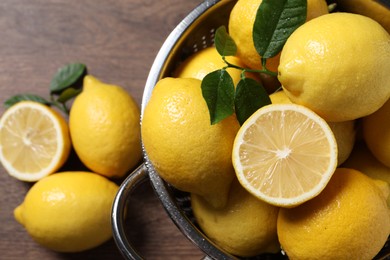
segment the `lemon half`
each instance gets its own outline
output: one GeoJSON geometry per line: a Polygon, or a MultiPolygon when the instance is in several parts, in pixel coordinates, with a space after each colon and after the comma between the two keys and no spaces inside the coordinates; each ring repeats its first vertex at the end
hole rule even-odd
{"type": "Polygon", "coordinates": [[[285,207],[290,207],[298,205],[318,195],[324,188],[335,171],[337,164],[337,144],[331,129],[323,119],[306,107],[293,104],[272,104],[264,107],[256,111],[241,127],[235,139],[233,149],[233,164],[238,178],[243,187],[255,196],[273,205],[285,207]]]}
{"type": "Polygon", "coordinates": [[[14,105],[5,112],[0,120],[0,160],[7,172],[12,176],[20,180],[34,182],[58,170],[65,162],[69,155],[71,145],[67,123],[61,115],[49,107],[40,103],[29,101],[23,101],[14,105]]]}

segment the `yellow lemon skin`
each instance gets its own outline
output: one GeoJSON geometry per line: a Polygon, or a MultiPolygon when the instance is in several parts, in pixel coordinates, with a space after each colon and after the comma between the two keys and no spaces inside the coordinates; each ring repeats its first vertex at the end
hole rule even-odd
{"type": "MultiPolygon", "coordinates": [[[[263,0],[238,0],[230,14],[228,27],[230,36],[233,38],[237,45],[237,57],[247,66],[252,69],[260,69],[262,68],[260,55],[256,51],[253,41],[253,23],[254,25],[257,10],[263,0]]],[[[328,13],[327,3],[323,0],[308,0],[307,13],[307,20],[313,19],[315,17],[328,13]]],[[[274,57],[267,60],[266,67],[272,71],[276,71],[279,64],[280,53],[274,57]]]]}
{"type": "Polygon", "coordinates": [[[362,15],[367,16],[377,21],[390,33],[390,9],[381,4],[380,2],[372,0],[336,0],[337,6],[345,12],[361,14],[362,15]]]}
{"type": "MultiPolygon", "coordinates": [[[[356,132],[355,120],[348,120],[350,121],[334,122],[327,122],[333,133],[335,137],[337,143],[338,153],[338,166],[347,160],[351,153],[355,143],[357,131],[356,132]]],[[[292,103],[284,91],[283,90],[271,94],[270,97],[272,104],[287,104],[292,103]]]]}
{"type": "Polygon", "coordinates": [[[347,121],[366,116],[376,111],[390,98],[390,75],[388,71],[390,64],[390,35],[375,21],[365,16],[348,13],[333,13],[318,17],[302,25],[290,36],[283,48],[278,69],[278,78],[292,102],[306,106],[314,111],[329,122],[347,121]],[[360,59],[355,59],[358,52],[360,59]]]}
{"type": "Polygon", "coordinates": [[[91,75],[87,75],[84,79],[84,84],[82,93],[77,96],[70,110],[69,123],[70,132],[73,145],[76,152],[81,161],[92,171],[110,177],[122,177],[138,164],[141,159],[142,155],[140,136],[140,111],[138,106],[134,99],[120,86],[105,84],[91,75]]]}
{"type": "MultiPolygon", "coordinates": [[[[220,70],[228,65],[223,61],[222,56],[218,52],[215,46],[211,46],[197,52],[193,54],[189,57],[182,63],[178,67],[173,73],[173,77],[182,78],[195,78],[201,80],[208,74],[217,70],[220,70]]],[[[245,76],[253,79],[263,84],[267,91],[275,91],[275,82],[272,86],[272,80],[264,81],[262,76],[255,73],[246,72],[245,76]]],[[[242,70],[234,68],[226,68],[226,70],[231,77],[233,81],[235,88],[241,79],[241,74],[242,70]]],[[[238,58],[234,56],[226,56],[225,59],[231,64],[244,68],[245,66],[242,61],[238,58]]],[[[273,78],[277,81],[276,77],[271,77],[273,78]]]]}
{"type": "Polygon", "coordinates": [[[345,162],[347,160],[351,153],[355,143],[357,130],[356,132],[356,124],[355,120],[347,120],[349,121],[333,122],[328,122],[328,124],[332,131],[336,139],[338,150],[338,166],[345,162]]]}
{"type": "Polygon", "coordinates": [[[384,245],[390,232],[390,216],[385,197],[382,191],[371,178],[356,170],[345,168],[338,168],[324,191],[319,195],[306,203],[291,209],[280,209],[277,224],[278,236],[282,247],[290,259],[298,259],[302,260],[309,259],[372,259],[381,249],[384,245]]]}
{"type": "MultiPolygon", "coordinates": [[[[375,158],[367,147],[367,145],[362,141],[360,141],[355,143],[353,150],[348,159],[341,166],[358,170],[373,179],[378,179],[387,182],[390,186],[390,167],[388,167],[383,164],[375,158]]],[[[390,197],[387,198],[387,203],[390,209],[390,197]]]]}
{"type": "MultiPolygon", "coordinates": [[[[186,78],[195,78],[201,80],[208,74],[214,71],[219,70],[226,66],[226,65],[223,61],[221,56],[218,52],[214,46],[212,46],[201,50],[195,53],[185,60],[176,70],[173,77],[186,78]]],[[[236,69],[232,68],[228,68],[227,71],[232,78],[235,87],[241,78],[241,70],[236,69]]],[[[237,57],[231,56],[226,57],[227,61],[238,66],[242,67],[244,66],[240,60],[237,57]]]]}
{"type": "Polygon", "coordinates": [[[390,167],[390,98],[381,108],[374,113],[364,118],[363,119],[362,127],[363,129],[363,137],[368,147],[374,156],[381,162],[388,167],[390,167]]]}
{"type": "Polygon", "coordinates": [[[93,248],[101,244],[110,239],[112,235],[110,222],[111,206],[116,193],[118,189],[118,186],[104,177],[90,172],[64,172],[51,175],[40,180],[29,190],[22,204],[14,210],[15,219],[24,226],[27,231],[34,240],[41,245],[52,250],[60,252],[79,252],[93,248]]]}
{"type": "Polygon", "coordinates": [[[283,90],[279,91],[278,91],[271,94],[269,96],[272,103],[273,104],[292,104],[292,101],[291,101],[283,90]]]}
{"type": "Polygon", "coordinates": [[[280,247],[277,236],[276,224],[279,208],[258,200],[244,189],[236,179],[232,184],[227,205],[221,209],[215,209],[201,197],[194,194],[191,195],[191,202],[194,215],[200,227],[210,239],[228,253],[243,257],[250,257],[265,253],[275,253],[279,251],[280,247]]]}
{"type": "Polygon", "coordinates": [[[223,207],[226,202],[230,184],[235,175],[231,160],[231,154],[234,138],[239,128],[239,123],[234,115],[217,124],[211,125],[208,108],[201,92],[201,81],[197,79],[185,78],[164,78],[157,83],[147,104],[143,115],[141,131],[144,148],[149,159],[161,177],[178,189],[204,196],[214,207],[223,207]]]}

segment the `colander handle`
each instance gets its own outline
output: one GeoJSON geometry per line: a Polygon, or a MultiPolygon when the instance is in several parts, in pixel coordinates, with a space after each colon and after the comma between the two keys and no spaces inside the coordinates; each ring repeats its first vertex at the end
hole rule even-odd
{"type": "MultiPolygon", "coordinates": [[[[123,224],[125,216],[126,204],[133,191],[140,185],[149,180],[149,177],[145,163],[142,163],[139,167],[130,174],[122,184],[119,189],[114,200],[111,217],[113,234],[114,239],[117,246],[123,256],[127,259],[131,259],[140,260],[144,259],[136,250],[127,238],[123,224]]],[[[212,260],[208,256],[204,256],[203,260],[212,260]]]]}
{"type": "Polygon", "coordinates": [[[128,199],[134,190],[141,184],[148,180],[149,180],[145,163],[142,163],[137,169],[130,174],[122,184],[119,189],[114,200],[112,208],[111,220],[112,224],[113,236],[116,244],[122,255],[127,259],[134,259],[139,260],[144,259],[134,248],[129,241],[126,236],[125,230],[123,225],[125,216],[126,203],[128,199]]]}

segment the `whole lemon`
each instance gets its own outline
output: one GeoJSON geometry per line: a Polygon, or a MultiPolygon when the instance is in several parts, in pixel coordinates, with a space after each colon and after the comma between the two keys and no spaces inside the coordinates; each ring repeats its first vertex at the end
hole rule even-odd
{"type": "Polygon", "coordinates": [[[331,122],[352,120],[369,115],[381,107],[390,98],[390,73],[388,73],[390,66],[390,34],[375,21],[365,16],[348,13],[333,13],[318,17],[302,25],[288,39],[282,51],[278,73],[278,78],[290,99],[295,103],[306,106],[316,112],[327,121],[331,122]],[[355,58],[358,53],[360,58],[355,58]]]}
{"type": "Polygon", "coordinates": [[[194,215],[200,227],[209,238],[228,253],[243,257],[249,257],[258,255],[264,253],[275,253],[279,251],[280,247],[277,236],[276,225],[279,208],[266,203],[257,199],[245,190],[240,184],[236,178],[232,184],[227,204],[223,209],[215,209],[200,196],[193,194],[191,196],[191,203],[194,215]]]}
{"type": "MultiPolygon", "coordinates": [[[[263,0],[239,0],[234,6],[231,12],[228,25],[229,33],[237,45],[237,57],[247,66],[252,69],[260,69],[262,68],[260,55],[256,51],[253,41],[253,27],[255,20],[257,11],[262,1],[263,0]]],[[[307,13],[307,21],[315,17],[328,13],[327,4],[325,0],[308,0],[307,13]]],[[[279,64],[280,53],[274,57],[267,60],[266,67],[272,71],[276,71],[279,64]]]]}
{"type": "MultiPolygon", "coordinates": [[[[298,259],[302,260],[309,259],[372,259],[383,247],[390,233],[390,217],[385,196],[382,191],[383,187],[378,187],[372,179],[358,171],[346,168],[338,168],[324,190],[315,198],[295,208],[289,209],[280,209],[278,218],[277,227],[279,240],[283,249],[291,260],[298,259]]],[[[387,193],[389,188],[387,185],[387,193]]]]}
{"type": "Polygon", "coordinates": [[[381,108],[374,113],[364,118],[362,123],[363,129],[363,136],[366,143],[368,147],[374,156],[381,162],[388,167],[390,167],[390,98],[381,108]]]}
{"type": "MultiPolygon", "coordinates": [[[[351,168],[358,170],[363,173],[372,178],[380,180],[387,182],[390,186],[390,167],[388,167],[383,164],[374,157],[364,142],[360,141],[355,143],[353,150],[349,157],[342,166],[343,167],[351,168]]],[[[387,203],[390,208],[390,195],[387,199],[387,203]]]]}
{"type": "Polygon", "coordinates": [[[120,86],[105,84],[89,74],[84,79],[83,91],[76,98],[70,110],[69,123],[70,133],[73,145],[76,152],[81,161],[92,171],[110,177],[122,177],[140,161],[142,154],[140,136],[140,110],[134,99],[120,86]]]}
{"type": "Polygon", "coordinates": [[[118,186],[104,177],[97,174],[86,172],[65,172],[54,174],[44,178],[39,181],[30,189],[25,198],[23,203],[14,210],[14,215],[17,221],[24,226],[27,231],[36,242],[49,249],[61,252],[77,252],[93,248],[103,243],[111,238],[111,229],[110,216],[112,203],[118,189],[118,186]]]}
{"type": "Polygon", "coordinates": [[[144,148],[149,159],[161,177],[169,183],[181,190],[204,196],[214,207],[223,207],[226,202],[230,185],[235,175],[231,159],[231,153],[234,139],[239,127],[239,123],[234,115],[216,124],[211,125],[208,107],[202,95],[200,80],[189,78],[164,78],[157,83],[145,108],[142,121],[141,131],[144,148]]]}
{"type": "MultiPolygon", "coordinates": [[[[336,139],[338,151],[338,165],[340,165],[347,160],[351,153],[354,146],[355,141],[356,137],[356,132],[355,120],[347,120],[349,121],[335,122],[327,122],[333,133],[336,139]]],[[[272,104],[285,104],[292,103],[284,91],[283,90],[271,94],[270,97],[272,104]]]]}

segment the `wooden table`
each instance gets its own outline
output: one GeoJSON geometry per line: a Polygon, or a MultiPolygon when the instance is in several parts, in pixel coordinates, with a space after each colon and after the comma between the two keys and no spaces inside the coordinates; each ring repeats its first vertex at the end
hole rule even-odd
{"type": "MultiPolygon", "coordinates": [[[[106,82],[121,85],[140,103],[146,78],[157,51],[171,30],[195,7],[200,4],[202,0],[66,0],[0,0],[0,115],[4,112],[3,102],[12,95],[23,93],[33,93],[49,98],[49,85],[52,77],[59,67],[72,62],[82,62],[87,65],[89,73],[106,82]]],[[[129,236],[147,259],[200,259],[203,253],[184,237],[169,218],[155,197],[149,185],[143,185],[136,193],[131,204],[134,209],[129,216],[132,227],[129,236]]],[[[21,225],[14,220],[13,209],[22,202],[25,195],[32,184],[21,182],[9,176],[0,165],[0,259],[122,259],[120,254],[112,240],[97,248],[82,253],[72,254],[60,254],[41,247],[32,240],[21,225]]]]}

